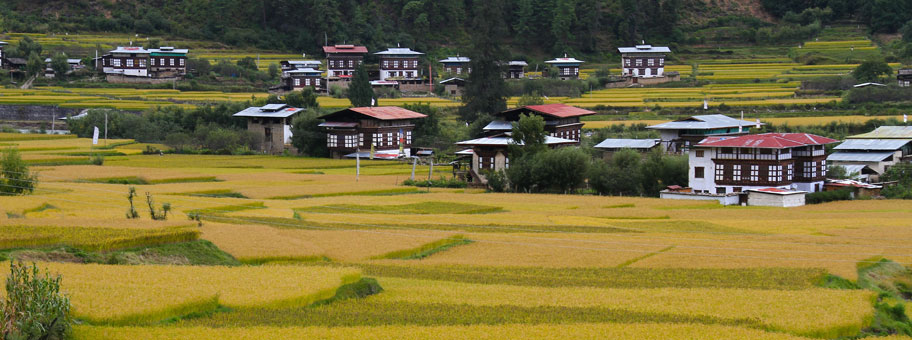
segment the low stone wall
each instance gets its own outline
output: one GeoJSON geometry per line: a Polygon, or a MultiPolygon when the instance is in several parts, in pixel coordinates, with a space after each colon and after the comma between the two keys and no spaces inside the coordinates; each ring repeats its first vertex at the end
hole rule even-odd
{"type": "Polygon", "coordinates": [[[66,117],[70,115],[74,116],[80,113],[83,109],[73,108],[63,108],[55,106],[23,105],[0,105],[0,121],[45,121],[50,122],[55,117],[58,119],[66,117]]]}
{"type": "Polygon", "coordinates": [[[701,194],[682,192],[678,192],[662,191],[660,194],[660,198],[665,199],[690,200],[709,201],[717,201],[723,205],[739,205],[739,195],[721,195],[701,194]]]}

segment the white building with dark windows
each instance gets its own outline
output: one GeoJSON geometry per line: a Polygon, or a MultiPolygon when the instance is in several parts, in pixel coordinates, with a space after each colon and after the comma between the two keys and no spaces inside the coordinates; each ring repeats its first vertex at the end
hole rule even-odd
{"type": "Polygon", "coordinates": [[[845,168],[848,174],[857,173],[856,178],[871,181],[879,180],[879,176],[884,174],[890,167],[901,162],[907,162],[912,161],[912,126],[882,126],[869,133],[847,137],[846,141],[834,148],[835,152],[829,155],[827,159],[830,166],[841,166],[845,168]]]}
{"type": "Polygon", "coordinates": [[[579,78],[580,65],[585,62],[569,56],[568,58],[566,54],[561,58],[557,58],[544,62],[547,64],[555,66],[558,70],[558,77],[562,80],[575,79],[579,78]]]}
{"type": "Polygon", "coordinates": [[[413,80],[420,79],[419,70],[419,57],[425,53],[414,51],[409,48],[398,48],[390,48],[385,51],[374,53],[380,57],[380,81],[393,80],[413,80]]]}
{"type": "Polygon", "coordinates": [[[660,135],[661,144],[666,153],[680,153],[685,152],[693,145],[710,136],[736,136],[750,133],[751,128],[760,128],[764,123],[754,122],[733,118],[720,114],[713,115],[698,115],[674,121],[648,126],[647,129],[658,130],[660,135]]]}
{"type": "Polygon", "coordinates": [[[620,47],[618,49],[622,56],[621,61],[622,75],[637,78],[664,77],[665,57],[672,51],[667,47],[662,47],[643,44],[632,47],[620,47]]]}

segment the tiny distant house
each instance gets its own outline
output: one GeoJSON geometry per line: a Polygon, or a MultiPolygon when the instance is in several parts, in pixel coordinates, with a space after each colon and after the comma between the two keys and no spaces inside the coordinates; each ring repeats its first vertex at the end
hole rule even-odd
{"type": "Polygon", "coordinates": [[[327,77],[332,78],[340,77],[345,78],[350,78],[358,66],[362,64],[364,56],[368,51],[365,46],[348,45],[344,45],[324,46],[323,48],[327,61],[327,77]]]}
{"type": "Polygon", "coordinates": [[[910,84],[912,84],[912,68],[902,68],[897,71],[897,75],[898,85],[901,87],[910,87],[910,84]]]}
{"type": "Polygon", "coordinates": [[[140,47],[130,47],[118,47],[102,57],[102,64],[103,72],[108,76],[141,77],[149,77],[148,63],[150,51],[140,47]]]}
{"type": "Polygon", "coordinates": [[[235,117],[243,117],[247,119],[248,131],[252,132],[262,137],[262,143],[258,151],[271,154],[280,154],[289,148],[292,135],[291,130],[291,126],[294,116],[304,110],[300,108],[296,108],[283,104],[269,104],[262,107],[250,107],[233,115],[235,117]]]}
{"type": "MultiPolygon", "coordinates": [[[[67,73],[80,69],[84,68],[84,66],[81,59],[66,59],[69,66],[67,73]]],[[[52,60],[51,58],[46,58],[45,61],[46,68],[45,69],[44,76],[47,78],[54,78],[56,75],[53,69],[51,64],[52,60]]]]}
{"type": "MultiPolygon", "coordinates": [[[[509,146],[515,144],[510,133],[495,133],[489,136],[475,139],[458,142],[457,145],[468,149],[458,152],[459,155],[471,155],[471,172],[472,177],[482,183],[488,182],[483,171],[498,171],[508,169],[510,163],[509,146]]],[[[545,145],[551,148],[578,145],[578,141],[550,136],[546,136],[545,145]]]]}
{"type": "Polygon", "coordinates": [[[310,68],[299,69],[283,72],[283,77],[285,88],[293,91],[300,90],[304,88],[312,88],[316,91],[323,91],[322,71],[310,68]]]}
{"type": "Polygon", "coordinates": [[[425,53],[413,51],[408,48],[398,48],[390,48],[385,51],[373,53],[380,57],[380,75],[379,80],[383,81],[390,80],[404,80],[409,81],[420,80],[419,69],[418,65],[420,56],[425,53]]]}
{"type": "Polygon", "coordinates": [[[284,60],[279,63],[282,72],[304,69],[320,69],[322,66],[322,62],[318,60],[284,60]]]}
{"type": "Polygon", "coordinates": [[[580,65],[585,62],[571,57],[569,57],[565,54],[566,55],[562,58],[558,58],[544,62],[548,64],[555,66],[558,70],[558,77],[562,80],[575,79],[579,78],[580,65]]]}
{"type": "Polygon", "coordinates": [[[150,59],[149,64],[149,73],[151,78],[181,78],[187,74],[187,59],[188,49],[176,49],[173,47],[161,47],[156,49],[149,49],[149,55],[150,59]]]}
{"type": "Polygon", "coordinates": [[[685,152],[693,145],[697,144],[706,137],[715,136],[735,136],[749,134],[752,127],[759,127],[764,124],[757,122],[752,122],[728,117],[720,114],[714,115],[698,115],[670,122],[649,126],[646,128],[659,131],[662,146],[665,152],[676,154],[685,152]]]}
{"type": "Polygon", "coordinates": [[[527,62],[520,60],[515,60],[508,63],[508,69],[506,75],[506,79],[521,79],[525,77],[525,70],[526,66],[528,66],[527,62]]]}
{"type": "Polygon", "coordinates": [[[455,57],[450,57],[443,59],[439,61],[444,66],[444,72],[449,74],[456,75],[466,75],[472,72],[469,66],[470,58],[466,57],[457,56],[455,57]]]}
{"type": "Polygon", "coordinates": [[[761,189],[774,187],[786,190],[796,190],[810,192],[822,191],[827,171],[825,145],[838,142],[837,140],[805,133],[766,133],[762,134],[723,137],[707,137],[689,150],[689,184],[694,193],[723,195],[742,192],[752,189],[761,189]]]}
{"type": "Polygon", "coordinates": [[[8,43],[3,41],[0,41],[0,69],[6,68],[6,63],[4,62],[5,56],[3,49],[8,45],[8,43]]]}
{"type": "Polygon", "coordinates": [[[461,78],[455,77],[441,81],[440,84],[444,86],[444,90],[446,94],[457,97],[461,97],[463,93],[463,89],[465,86],[465,80],[461,78]]]}
{"type": "Polygon", "coordinates": [[[390,159],[411,156],[411,149],[413,138],[414,120],[426,118],[426,115],[398,107],[355,107],[338,111],[321,117],[326,122],[319,124],[327,132],[327,146],[333,158],[353,157],[374,158],[385,158],[390,159]]]}
{"type": "Polygon", "coordinates": [[[620,47],[618,49],[621,54],[621,61],[622,75],[635,78],[663,77],[665,73],[664,71],[666,55],[671,52],[669,48],[643,44],[632,47],[620,47]]]}
{"type": "Polygon", "coordinates": [[[805,205],[806,197],[806,191],[789,190],[778,188],[763,188],[761,189],[751,189],[747,190],[747,205],[752,206],[787,207],[796,207],[805,205]]]}
{"type": "Polygon", "coordinates": [[[581,137],[581,129],[583,125],[580,119],[581,117],[596,114],[596,112],[563,104],[556,104],[531,105],[508,110],[498,113],[494,121],[487,125],[483,130],[489,133],[500,133],[512,131],[512,122],[517,122],[522,114],[537,115],[542,117],[545,122],[545,130],[550,136],[574,141],[578,143],[581,137]]]}
{"type": "Polygon", "coordinates": [[[849,174],[856,173],[858,175],[854,177],[869,181],[876,181],[892,166],[898,163],[912,161],[912,127],[906,126],[882,126],[869,133],[847,137],[846,141],[834,148],[835,152],[829,155],[827,159],[830,166],[843,166],[849,174]]]}
{"type": "Polygon", "coordinates": [[[617,152],[624,149],[628,149],[636,151],[640,153],[647,153],[658,148],[660,144],[660,140],[656,139],[614,139],[608,138],[593,147],[600,150],[602,150],[604,159],[610,159],[617,152]]]}

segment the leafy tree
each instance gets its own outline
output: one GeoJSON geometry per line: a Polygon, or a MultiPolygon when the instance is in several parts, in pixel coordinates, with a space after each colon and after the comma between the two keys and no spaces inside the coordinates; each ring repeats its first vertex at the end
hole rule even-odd
{"type": "Polygon", "coordinates": [[[658,196],[661,190],[670,185],[678,185],[685,186],[688,182],[688,161],[686,156],[676,156],[666,155],[659,150],[655,150],[647,155],[647,156],[642,162],[640,167],[642,194],[648,196],[658,196]]]}
{"type": "Polygon", "coordinates": [[[241,59],[236,62],[237,66],[247,69],[252,70],[256,70],[258,69],[256,59],[248,56],[241,59]]]}
{"type": "Polygon", "coordinates": [[[277,64],[273,63],[270,63],[268,67],[268,74],[271,79],[277,79],[279,75],[279,68],[277,64]]]}
{"type": "Polygon", "coordinates": [[[902,35],[902,41],[908,43],[912,43],[912,20],[906,22],[899,31],[902,35]]]}
{"type": "Polygon", "coordinates": [[[10,273],[6,281],[6,300],[0,299],[0,339],[35,339],[64,340],[70,327],[70,301],[60,293],[61,276],[52,277],[46,273],[42,276],[36,265],[28,266],[10,260],[10,273]]]}
{"type": "Polygon", "coordinates": [[[0,158],[0,195],[10,195],[29,194],[33,192],[37,184],[37,176],[32,174],[29,169],[27,163],[21,159],[18,149],[12,148],[8,148],[2,154],[2,158],[0,158]]]}
{"type": "Polygon", "coordinates": [[[628,149],[623,149],[614,153],[610,161],[596,161],[596,164],[592,167],[588,177],[590,186],[600,194],[619,195],[638,195],[641,191],[640,187],[642,182],[640,170],[641,156],[635,151],[628,149]]]}
{"type": "Polygon", "coordinates": [[[880,179],[885,182],[897,181],[897,184],[885,187],[882,191],[882,193],[885,197],[901,199],[912,199],[912,164],[906,163],[901,163],[893,166],[888,169],[880,179]]]}
{"type": "Polygon", "coordinates": [[[554,16],[551,22],[551,32],[554,37],[553,53],[567,53],[569,48],[569,43],[575,39],[572,30],[572,25],[576,20],[574,0],[557,0],[557,6],[555,10],[554,16]]]}
{"type": "Polygon", "coordinates": [[[850,179],[860,175],[856,172],[849,173],[845,167],[840,165],[835,165],[829,167],[827,171],[827,178],[836,179],[850,179]]]}
{"type": "Polygon", "coordinates": [[[540,105],[544,104],[544,101],[537,91],[534,91],[530,94],[524,94],[518,99],[517,106],[521,107],[531,105],[540,105]]]}
{"type": "Polygon", "coordinates": [[[544,119],[540,116],[536,115],[523,114],[518,121],[513,125],[512,134],[512,138],[515,145],[511,146],[510,154],[514,157],[520,157],[525,154],[533,154],[544,150],[546,147],[545,143],[547,135],[544,129],[545,125],[544,119]]]}
{"type": "Polygon", "coordinates": [[[51,67],[54,71],[56,77],[61,79],[66,77],[66,73],[71,69],[67,60],[67,55],[63,53],[59,53],[51,58],[51,67]]]}
{"type": "Polygon", "coordinates": [[[886,62],[880,61],[865,61],[853,70],[852,74],[855,79],[861,82],[873,82],[878,80],[883,76],[888,76],[892,74],[892,69],[886,62]]]}
{"type": "Polygon", "coordinates": [[[319,105],[317,101],[317,96],[313,89],[308,86],[300,91],[294,91],[289,93],[285,95],[285,103],[291,106],[301,108],[319,108],[319,105]]]}
{"type": "Polygon", "coordinates": [[[33,52],[39,56],[42,52],[43,48],[41,44],[35,41],[29,36],[24,36],[20,41],[17,47],[15,55],[26,58],[30,57],[33,52]]]}
{"type": "Polygon", "coordinates": [[[491,114],[505,110],[508,91],[506,84],[503,78],[504,67],[501,58],[506,54],[497,38],[504,36],[507,32],[504,22],[505,13],[502,1],[494,1],[483,1],[473,5],[474,15],[471,29],[473,33],[472,47],[469,54],[471,59],[469,66],[472,70],[468,77],[462,99],[465,105],[460,109],[460,114],[464,120],[472,122],[482,114],[491,114]]]}
{"type": "Polygon", "coordinates": [[[441,114],[440,109],[434,107],[429,104],[408,104],[403,106],[403,108],[424,114],[428,117],[415,121],[415,127],[413,131],[413,145],[440,147],[448,147],[448,141],[444,140],[442,145],[439,137],[441,134],[441,114]]]}
{"type": "Polygon", "coordinates": [[[319,125],[323,120],[318,118],[320,114],[316,109],[310,109],[295,116],[292,125],[292,136],[291,141],[293,146],[303,155],[314,157],[324,157],[328,156],[328,150],[326,146],[326,135],[319,125]]]}
{"type": "Polygon", "coordinates": [[[348,90],[348,97],[352,105],[356,107],[363,107],[372,106],[372,102],[375,96],[369,80],[367,72],[363,65],[359,65],[356,69],[348,90]]]}
{"type": "Polygon", "coordinates": [[[26,70],[29,76],[37,75],[45,69],[45,65],[44,61],[40,58],[38,54],[32,51],[27,59],[26,70]]]}

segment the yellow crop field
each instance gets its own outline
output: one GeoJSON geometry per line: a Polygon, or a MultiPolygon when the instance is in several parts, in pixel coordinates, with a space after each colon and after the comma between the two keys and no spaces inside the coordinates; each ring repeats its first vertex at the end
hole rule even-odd
{"type": "Polygon", "coordinates": [[[462,326],[398,326],[354,327],[287,327],[211,328],[199,327],[185,328],[163,327],[105,327],[79,326],[75,328],[74,338],[81,340],[105,338],[113,340],[142,338],[152,340],[201,339],[310,339],[346,339],[355,338],[368,340],[393,339],[511,339],[519,340],[532,339],[595,339],[604,338],[620,340],[655,340],[716,339],[731,338],[755,340],[790,340],[809,339],[786,334],[739,327],[691,324],[636,323],[628,324],[598,324],[544,325],[484,325],[462,326]]]}
{"type": "MultiPolygon", "coordinates": [[[[761,122],[779,125],[800,126],[828,124],[832,122],[855,123],[861,123],[876,119],[884,120],[889,119],[894,119],[901,120],[903,116],[864,116],[853,115],[849,116],[831,116],[809,117],[793,117],[771,118],[760,118],[761,122]]],[[[653,125],[662,123],[668,120],[617,120],[609,121],[584,121],[584,128],[589,129],[596,129],[616,125],[623,125],[640,124],[653,125]]]]}
{"type": "Polygon", "coordinates": [[[234,307],[269,306],[305,306],[317,300],[331,297],[339,286],[356,281],[361,277],[357,270],[340,268],[290,266],[233,267],[217,267],[163,266],[152,265],[136,266],[42,263],[50,272],[66,277],[61,290],[71,298],[74,312],[77,316],[99,323],[131,324],[152,323],[171,317],[194,312],[211,310],[218,304],[234,307]]]}

